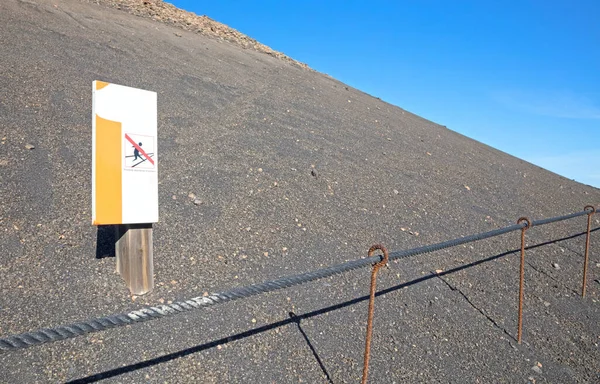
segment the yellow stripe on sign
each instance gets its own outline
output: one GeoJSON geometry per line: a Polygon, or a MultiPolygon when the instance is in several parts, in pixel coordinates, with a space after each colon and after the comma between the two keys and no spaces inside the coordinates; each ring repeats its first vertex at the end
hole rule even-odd
{"type": "Polygon", "coordinates": [[[110,83],[105,82],[101,81],[95,81],[96,85],[96,90],[100,90],[109,85],[110,83]]]}
{"type": "Polygon", "coordinates": [[[96,157],[95,161],[96,167],[95,193],[96,199],[96,219],[93,225],[118,224],[122,223],[122,178],[121,147],[122,143],[121,132],[121,123],[101,118],[96,114],[96,157]]]}

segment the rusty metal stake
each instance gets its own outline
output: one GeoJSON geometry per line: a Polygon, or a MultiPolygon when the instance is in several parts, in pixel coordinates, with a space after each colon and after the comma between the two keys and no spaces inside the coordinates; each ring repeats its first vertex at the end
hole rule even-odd
{"type": "Polygon", "coordinates": [[[525,231],[531,227],[531,221],[526,217],[522,217],[518,219],[517,224],[520,224],[525,221],[528,225],[522,228],[521,237],[521,250],[520,271],[519,294],[518,319],[518,333],[517,340],[519,344],[521,344],[522,338],[522,316],[523,308],[524,286],[524,276],[525,254],[525,231]]]}
{"type": "Polygon", "coordinates": [[[373,267],[371,277],[370,294],[370,298],[368,310],[368,317],[366,338],[365,347],[364,362],[362,380],[362,384],[366,384],[367,382],[370,354],[370,349],[372,334],[374,311],[374,303],[376,288],[377,271],[388,263],[389,256],[386,248],[380,244],[376,244],[371,247],[368,252],[368,257],[371,257],[376,250],[381,250],[384,256],[382,261],[376,263],[373,267]]]}
{"type": "Polygon", "coordinates": [[[582,297],[585,297],[586,293],[587,277],[587,271],[589,255],[589,246],[590,240],[591,224],[592,216],[596,211],[594,206],[589,205],[584,208],[584,212],[591,208],[591,213],[588,213],[587,228],[587,232],[585,250],[584,265],[583,272],[582,293],[582,297]]]}

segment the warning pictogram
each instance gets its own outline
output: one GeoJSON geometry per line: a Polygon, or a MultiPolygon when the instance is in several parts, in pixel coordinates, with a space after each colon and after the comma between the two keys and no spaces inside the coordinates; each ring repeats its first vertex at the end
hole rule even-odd
{"type": "Polygon", "coordinates": [[[151,136],[129,133],[124,134],[125,155],[124,168],[136,170],[137,169],[155,169],[156,162],[154,150],[155,146],[154,142],[155,138],[151,136]]]}

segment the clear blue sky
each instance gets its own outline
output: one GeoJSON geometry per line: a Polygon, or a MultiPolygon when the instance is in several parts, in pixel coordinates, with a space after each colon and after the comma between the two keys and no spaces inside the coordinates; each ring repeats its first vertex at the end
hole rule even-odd
{"type": "Polygon", "coordinates": [[[174,0],[172,4],[201,15],[206,15],[345,83],[499,149],[581,182],[600,187],[600,0],[530,1],[442,0],[382,1],[210,1],[174,0]]]}

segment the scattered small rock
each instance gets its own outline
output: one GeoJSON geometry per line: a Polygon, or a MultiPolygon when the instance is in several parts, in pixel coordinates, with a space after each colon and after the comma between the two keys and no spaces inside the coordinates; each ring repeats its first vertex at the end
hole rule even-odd
{"type": "Polygon", "coordinates": [[[30,145],[29,143],[25,145],[25,148],[29,150],[35,149],[35,146],[31,144],[30,145]]]}
{"type": "Polygon", "coordinates": [[[260,173],[264,172],[263,171],[263,169],[262,168],[258,168],[257,172],[258,171],[260,173]]]}
{"type": "Polygon", "coordinates": [[[471,190],[469,186],[465,185],[464,184],[464,188],[468,190],[469,192],[471,190]]]}
{"type": "Polygon", "coordinates": [[[596,263],[596,267],[599,267],[600,269],[600,263],[596,263]]]}
{"type": "Polygon", "coordinates": [[[202,201],[198,199],[195,199],[194,202],[195,206],[196,204],[197,206],[202,204],[202,201]]]}
{"type": "Polygon", "coordinates": [[[395,189],[394,188],[393,193],[396,195],[400,194],[399,193],[399,191],[395,189]]]}
{"type": "Polygon", "coordinates": [[[546,301],[543,302],[544,306],[549,307],[550,305],[550,303],[546,301]]]}
{"type": "Polygon", "coordinates": [[[311,175],[316,178],[318,178],[318,174],[317,170],[313,168],[312,170],[311,168],[311,175]]]}
{"type": "Polygon", "coordinates": [[[175,35],[175,36],[180,37],[182,37],[182,34],[176,32],[175,35]]]}
{"type": "Polygon", "coordinates": [[[177,196],[176,195],[172,195],[172,199],[175,200],[177,200],[177,196]]]}
{"type": "Polygon", "coordinates": [[[437,274],[439,274],[443,272],[443,270],[441,269],[436,269],[435,272],[437,274]]]}
{"type": "Polygon", "coordinates": [[[282,251],[285,252],[287,252],[288,248],[286,247],[282,247],[282,251]]]}
{"type": "Polygon", "coordinates": [[[191,191],[188,195],[189,198],[191,199],[195,199],[196,197],[197,196],[193,193],[191,191]]]}
{"type": "Polygon", "coordinates": [[[400,230],[404,232],[408,229],[401,227],[400,230]]]}
{"type": "Polygon", "coordinates": [[[536,365],[531,368],[534,372],[538,374],[542,374],[542,371],[540,367],[536,365]]]}
{"type": "Polygon", "coordinates": [[[558,263],[553,263],[552,265],[556,270],[560,270],[560,267],[558,263]]]}
{"type": "Polygon", "coordinates": [[[269,254],[268,252],[264,252],[263,254],[266,258],[267,256],[268,258],[269,254]]]}

